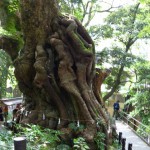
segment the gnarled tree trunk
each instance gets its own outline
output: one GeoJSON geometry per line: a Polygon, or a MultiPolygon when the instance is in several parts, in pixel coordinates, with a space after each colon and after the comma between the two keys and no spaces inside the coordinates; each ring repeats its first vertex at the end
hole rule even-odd
{"type": "Polygon", "coordinates": [[[92,83],[95,71],[94,64],[94,45],[92,40],[86,30],[76,18],[69,16],[61,15],[57,6],[55,0],[21,0],[21,10],[22,28],[24,36],[24,47],[17,58],[13,59],[15,68],[15,75],[18,81],[19,87],[24,95],[24,102],[25,112],[21,121],[21,123],[32,123],[41,125],[45,127],[62,130],[68,137],[72,136],[83,136],[92,145],[90,149],[95,149],[94,137],[98,131],[105,133],[106,137],[105,144],[106,144],[105,149],[107,149],[108,143],[108,133],[107,131],[109,122],[105,111],[102,107],[102,103],[97,99],[92,87],[92,83]],[[85,125],[85,129],[81,132],[75,133],[67,127],[72,122],[85,125]]]}

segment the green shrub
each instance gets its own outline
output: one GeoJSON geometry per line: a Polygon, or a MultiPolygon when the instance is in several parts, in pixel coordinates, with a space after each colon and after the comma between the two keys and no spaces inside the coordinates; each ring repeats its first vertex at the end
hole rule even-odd
{"type": "MultiPolygon", "coordinates": [[[[4,142],[5,144],[11,147],[13,146],[13,141],[14,137],[25,136],[27,140],[27,150],[47,150],[51,149],[56,148],[58,143],[60,142],[59,135],[63,134],[60,131],[48,129],[49,128],[43,128],[37,125],[27,125],[27,127],[22,127],[21,125],[17,125],[16,127],[19,132],[16,134],[12,134],[14,133],[6,130],[5,132],[0,132],[0,141],[4,142]]],[[[10,148],[9,148],[10,150],[12,149],[10,148]]]]}
{"type": "Polygon", "coordinates": [[[104,150],[104,144],[105,134],[100,132],[98,132],[94,140],[95,140],[96,144],[97,144],[98,150],[104,150]]]}
{"type": "Polygon", "coordinates": [[[75,123],[71,123],[67,126],[69,126],[69,128],[76,132],[79,131],[79,132],[84,130],[85,128],[85,126],[81,124],[79,126],[75,123]]]}
{"type": "Polygon", "coordinates": [[[73,140],[74,145],[73,148],[75,150],[89,150],[90,149],[85,140],[83,137],[79,137],[73,140]]]}

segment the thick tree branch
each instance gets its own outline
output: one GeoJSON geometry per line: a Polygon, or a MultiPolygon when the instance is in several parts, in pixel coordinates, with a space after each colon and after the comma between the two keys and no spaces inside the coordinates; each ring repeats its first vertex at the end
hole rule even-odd
{"type": "Polygon", "coordinates": [[[134,81],[136,82],[130,80],[126,81],[122,81],[119,83],[128,83],[126,82],[135,83],[139,83],[143,80],[147,78],[144,78],[138,81],[134,81]]]}
{"type": "Polygon", "coordinates": [[[81,5],[82,3],[83,13],[82,17],[81,22],[83,22],[85,15],[86,17],[88,7],[90,3],[90,1],[87,2],[85,7],[85,5],[84,4],[82,0],[81,5]]]}
{"type": "MultiPolygon", "coordinates": [[[[88,7],[86,9],[86,14],[85,15],[89,14],[88,15],[88,18],[85,24],[84,25],[84,26],[88,26],[88,25],[94,16],[95,12],[92,12],[93,6],[95,4],[91,3],[91,5],[89,7],[89,11],[87,11],[88,7]]],[[[85,17],[85,16],[84,15],[84,17],[85,17]]]]}
{"type": "Polygon", "coordinates": [[[115,6],[117,7],[110,6],[108,9],[100,10],[95,10],[99,13],[108,12],[114,12],[110,10],[114,9],[118,8],[117,9],[122,7],[122,5],[119,6],[115,6]]]}
{"type": "Polygon", "coordinates": [[[17,58],[19,49],[19,44],[17,40],[11,38],[5,37],[0,37],[0,49],[2,49],[7,52],[9,56],[10,56],[12,60],[15,60],[17,58]]]}
{"type": "Polygon", "coordinates": [[[103,97],[103,99],[104,101],[108,99],[118,88],[119,85],[121,81],[121,78],[124,67],[124,65],[122,65],[119,70],[116,80],[115,79],[114,84],[110,92],[103,97]]]}

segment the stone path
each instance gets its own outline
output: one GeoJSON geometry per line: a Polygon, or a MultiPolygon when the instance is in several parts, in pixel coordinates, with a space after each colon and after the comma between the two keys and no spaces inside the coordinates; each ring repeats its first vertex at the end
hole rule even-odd
{"type": "Polygon", "coordinates": [[[127,125],[122,122],[117,120],[116,123],[117,129],[117,133],[122,132],[122,137],[125,138],[126,138],[126,150],[128,150],[128,143],[132,143],[132,150],[150,150],[150,146],[149,146],[134,133],[128,126],[129,125],[127,125]]]}

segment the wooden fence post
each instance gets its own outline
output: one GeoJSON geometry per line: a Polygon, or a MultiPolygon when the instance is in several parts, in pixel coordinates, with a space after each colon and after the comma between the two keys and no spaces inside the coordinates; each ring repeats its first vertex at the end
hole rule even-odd
{"type": "Polygon", "coordinates": [[[132,144],[130,142],[128,145],[128,150],[132,150],[132,144]]]}
{"type": "Polygon", "coordinates": [[[122,150],[125,150],[126,140],[126,138],[122,138],[122,150]]]}
{"type": "Polygon", "coordinates": [[[119,137],[118,141],[119,139],[118,143],[121,144],[122,136],[122,132],[119,132],[119,137]]]}
{"type": "Polygon", "coordinates": [[[14,150],[26,150],[27,149],[26,144],[27,142],[25,137],[15,137],[14,140],[14,150]]]}
{"type": "Polygon", "coordinates": [[[134,129],[136,132],[137,129],[136,125],[136,121],[134,119],[133,125],[134,123],[134,129]]]}

